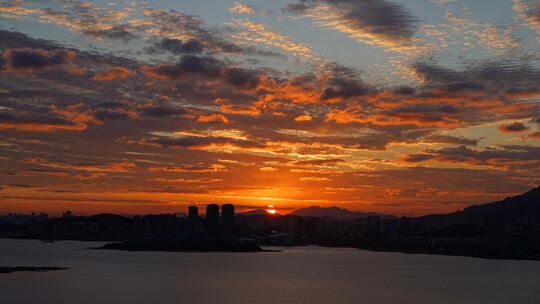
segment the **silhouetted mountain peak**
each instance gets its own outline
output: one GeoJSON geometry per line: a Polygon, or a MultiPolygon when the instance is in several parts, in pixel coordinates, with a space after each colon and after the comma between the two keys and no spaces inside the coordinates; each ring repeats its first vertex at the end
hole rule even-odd
{"type": "Polygon", "coordinates": [[[438,226],[443,224],[465,222],[477,222],[489,218],[498,218],[508,220],[519,218],[531,218],[540,217],[540,186],[522,194],[506,198],[500,201],[479,205],[473,205],[464,209],[459,212],[447,214],[433,214],[417,218],[417,222],[421,225],[428,226],[438,226]]]}

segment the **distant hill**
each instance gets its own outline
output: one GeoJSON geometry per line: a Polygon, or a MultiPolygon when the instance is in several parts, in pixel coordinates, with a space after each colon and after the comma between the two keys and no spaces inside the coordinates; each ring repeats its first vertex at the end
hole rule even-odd
{"type": "Polygon", "coordinates": [[[301,208],[288,214],[304,217],[330,217],[336,219],[346,219],[365,218],[369,216],[379,216],[383,218],[391,218],[394,216],[380,214],[371,212],[359,212],[351,211],[347,209],[337,207],[335,206],[331,207],[309,206],[311,207],[301,208]]]}
{"type": "Polygon", "coordinates": [[[413,219],[416,225],[423,226],[436,226],[468,222],[480,222],[488,218],[499,218],[508,221],[518,218],[529,218],[540,217],[540,186],[523,194],[506,198],[504,200],[481,205],[473,205],[455,213],[443,214],[432,214],[413,219]]]}
{"type": "Polygon", "coordinates": [[[258,209],[254,210],[245,212],[240,212],[236,214],[239,215],[247,215],[245,216],[252,215],[267,215],[268,213],[268,212],[262,209],[258,209]]]}

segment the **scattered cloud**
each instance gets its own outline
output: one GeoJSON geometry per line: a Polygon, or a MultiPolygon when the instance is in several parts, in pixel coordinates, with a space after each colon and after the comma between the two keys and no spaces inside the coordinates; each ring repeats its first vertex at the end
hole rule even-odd
{"type": "Polygon", "coordinates": [[[353,39],[357,40],[364,43],[381,45],[386,47],[398,49],[411,44],[415,41],[415,35],[419,18],[415,17],[404,5],[386,0],[377,1],[365,0],[353,1],[355,0],[302,0],[302,1],[288,4],[283,10],[287,12],[298,14],[302,14],[306,17],[314,19],[315,23],[321,26],[332,28],[348,35],[353,39]]]}
{"type": "Polygon", "coordinates": [[[499,130],[500,131],[504,133],[518,133],[526,131],[530,129],[527,126],[520,122],[513,122],[515,123],[508,124],[504,124],[502,125],[498,128],[499,130]]]}

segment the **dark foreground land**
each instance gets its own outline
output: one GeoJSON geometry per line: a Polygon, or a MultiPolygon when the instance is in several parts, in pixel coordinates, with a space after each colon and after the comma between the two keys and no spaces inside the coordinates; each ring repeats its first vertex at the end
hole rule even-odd
{"type": "Polygon", "coordinates": [[[66,270],[69,268],[59,267],[0,267],[0,274],[4,273],[23,272],[21,271],[30,272],[45,272],[62,270],[66,270]]]}
{"type": "Polygon", "coordinates": [[[264,250],[256,244],[237,243],[209,240],[183,240],[181,241],[131,241],[110,243],[96,249],[124,250],[129,251],[158,251],[181,252],[263,252],[264,250]]]}
{"type": "MultiPolygon", "coordinates": [[[[469,256],[504,259],[540,259],[540,186],[523,194],[488,204],[471,206],[453,213],[398,218],[391,216],[353,213],[351,217],[337,218],[325,216],[325,212],[347,214],[352,212],[337,208],[307,208],[316,213],[299,212],[302,216],[292,214],[282,215],[270,215],[264,210],[234,215],[234,211],[223,219],[217,215],[209,219],[198,216],[197,210],[186,217],[173,214],[148,215],[127,217],[113,214],[100,214],[86,217],[67,214],[60,218],[48,218],[44,215],[31,215],[11,214],[0,218],[0,237],[38,239],[46,241],[72,240],[114,242],[100,248],[134,251],[243,252],[258,252],[265,251],[258,246],[284,246],[315,245],[329,247],[351,247],[370,250],[469,256]]],[[[220,209],[214,204],[215,210],[220,209]]]]}

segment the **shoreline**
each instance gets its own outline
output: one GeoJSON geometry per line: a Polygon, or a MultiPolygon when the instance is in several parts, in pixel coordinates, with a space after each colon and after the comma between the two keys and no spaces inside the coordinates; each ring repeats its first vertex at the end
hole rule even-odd
{"type": "Polygon", "coordinates": [[[21,266],[18,266],[14,267],[0,267],[0,274],[6,274],[18,272],[46,272],[63,270],[67,270],[70,268],[62,267],[39,267],[21,266]]]}
{"type": "Polygon", "coordinates": [[[439,251],[419,250],[403,250],[383,249],[367,247],[350,247],[356,249],[374,252],[383,252],[398,253],[414,255],[416,254],[439,255],[445,256],[466,257],[481,259],[498,260],[505,260],[528,261],[540,261],[540,257],[519,257],[499,256],[480,254],[475,254],[444,252],[439,251]]]}
{"type": "Polygon", "coordinates": [[[108,243],[100,247],[91,248],[97,250],[112,250],[135,251],[177,252],[237,252],[241,253],[246,252],[267,252],[258,245],[249,243],[240,243],[218,240],[191,240],[165,241],[155,240],[153,241],[129,241],[108,243]]]}
{"type": "MultiPolygon", "coordinates": [[[[263,247],[274,247],[291,248],[311,246],[326,248],[346,248],[362,250],[374,252],[403,253],[401,254],[422,254],[447,256],[466,257],[482,259],[497,260],[535,261],[540,261],[540,257],[526,257],[504,256],[498,256],[483,254],[474,254],[445,252],[441,251],[419,250],[395,249],[389,249],[361,246],[339,246],[319,244],[307,244],[303,243],[298,245],[261,244],[252,244],[257,246],[259,249],[241,250],[218,250],[179,248],[173,249],[153,248],[155,249],[145,248],[129,248],[116,245],[108,248],[104,248],[108,245],[113,244],[121,244],[126,242],[115,240],[101,240],[75,239],[59,239],[57,240],[50,240],[54,242],[59,241],[99,242],[107,243],[100,247],[92,247],[86,249],[95,250],[110,250],[133,251],[164,252],[189,252],[193,253],[198,252],[202,253],[205,252],[236,252],[240,253],[245,252],[278,252],[283,250],[270,250],[261,248],[263,247]]],[[[35,238],[26,238],[8,237],[2,236],[0,239],[36,240],[39,241],[46,242],[49,241],[35,238]]],[[[150,243],[159,241],[142,241],[150,243]]]]}

